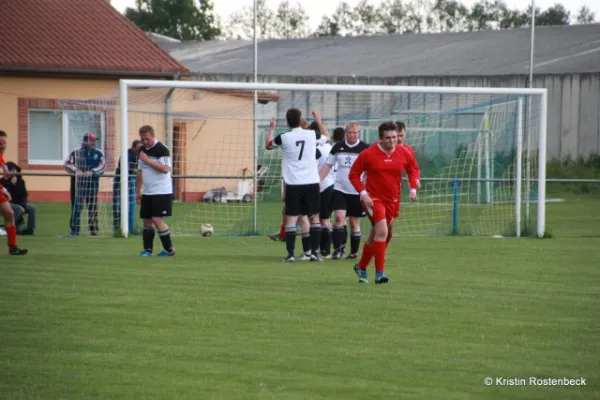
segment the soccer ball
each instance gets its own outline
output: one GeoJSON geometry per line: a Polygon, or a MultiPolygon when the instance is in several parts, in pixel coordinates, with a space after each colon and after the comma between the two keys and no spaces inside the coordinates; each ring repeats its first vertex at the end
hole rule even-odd
{"type": "Polygon", "coordinates": [[[203,224],[201,227],[201,235],[205,237],[211,237],[214,231],[214,227],[210,224],[203,224]]]}

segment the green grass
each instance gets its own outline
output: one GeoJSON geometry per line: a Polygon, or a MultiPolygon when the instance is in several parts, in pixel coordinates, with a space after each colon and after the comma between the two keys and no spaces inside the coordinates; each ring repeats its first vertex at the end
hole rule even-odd
{"type": "Polygon", "coordinates": [[[130,239],[96,238],[61,239],[55,231],[66,224],[63,207],[41,204],[39,236],[19,238],[32,252],[21,259],[0,254],[0,399],[309,399],[313,398],[366,399],[390,398],[439,399],[585,399],[600,398],[600,221],[597,198],[585,197],[548,205],[548,225],[554,237],[548,240],[453,237],[394,239],[386,268],[391,279],[389,285],[358,285],[349,261],[282,264],[283,244],[270,242],[263,237],[174,238],[179,255],[171,259],[139,259],[140,237],[130,239]],[[587,387],[486,386],[483,382],[485,377],[586,377],[587,387]]]}

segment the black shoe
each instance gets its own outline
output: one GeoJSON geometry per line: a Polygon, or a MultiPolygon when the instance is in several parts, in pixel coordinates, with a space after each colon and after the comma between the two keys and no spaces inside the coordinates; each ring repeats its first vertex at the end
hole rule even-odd
{"type": "Polygon", "coordinates": [[[295,257],[291,255],[289,255],[282,261],[287,262],[293,262],[295,261],[295,257]]]}
{"type": "Polygon", "coordinates": [[[348,259],[357,259],[358,257],[356,253],[352,253],[350,254],[345,258],[348,259]]]}
{"type": "Polygon", "coordinates": [[[14,247],[10,247],[12,248],[9,248],[9,255],[24,255],[28,253],[28,250],[23,248],[14,247]]]}

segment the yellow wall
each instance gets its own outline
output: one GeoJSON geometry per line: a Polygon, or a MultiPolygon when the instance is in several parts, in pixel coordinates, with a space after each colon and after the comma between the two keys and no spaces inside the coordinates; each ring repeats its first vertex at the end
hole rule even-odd
{"type": "MultiPolygon", "coordinates": [[[[185,143],[173,143],[174,163],[185,159],[184,172],[188,175],[239,176],[246,167],[251,175],[253,166],[252,99],[208,92],[197,95],[198,90],[174,90],[172,97],[172,108],[171,127],[175,123],[186,124],[185,143]],[[185,156],[177,156],[184,148],[185,156]]],[[[9,133],[9,145],[5,156],[5,160],[18,162],[18,97],[35,98],[84,100],[102,97],[114,101],[112,108],[116,135],[113,145],[117,152],[120,146],[120,118],[118,110],[118,80],[64,79],[12,77],[0,77],[0,129],[9,133]]],[[[167,89],[129,90],[129,143],[136,138],[139,127],[147,124],[154,126],[158,140],[165,141],[165,97],[167,89]]],[[[63,192],[69,190],[69,180],[64,177],[40,177],[28,176],[27,183],[29,191],[63,192]]],[[[186,192],[202,192],[215,187],[225,186],[232,191],[236,188],[237,180],[221,179],[187,179],[185,186],[186,192]]],[[[112,190],[112,179],[102,179],[104,190],[112,190]]],[[[41,170],[37,168],[33,171],[24,170],[24,172],[61,173],[55,169],[41,170]]],[[[114,154],[115,162],[120,154],[114,154]]],[[[113,169],[105,173],[114,173],[113,169]]],[[[28,145],[35,146],[35,142],[28,145]]]]}

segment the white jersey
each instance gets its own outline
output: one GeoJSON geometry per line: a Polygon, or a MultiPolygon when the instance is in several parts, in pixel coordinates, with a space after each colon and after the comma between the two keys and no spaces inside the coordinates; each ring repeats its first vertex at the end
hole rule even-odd
{"type": "Polygon", "coordinates": [[[337,170],[335,178],[334,189],[347,194],[358,194],[348,177],[349,172],[359,153],[368,148],[368,144],[359,140],[356,144],[350,145],[346,142],[336,143],[332,148],[326,162],[333,167],[337,166],[337,170]]]}
{"type": "MultiPolygon", "coordinates": [[[[320,171],[327,159],[332,148],[332,147],[329,143],[325,143],[317,147],[321,153],[321,157],[317,161],[318,170],[320,171]]],[[[334,184],[335,176],[335,170],[333,166],[329,172],[327,176],[322,180],[320,184],[320,189],[322,193],[326,188],[327,188],[334,184]]]]}
{"type": "Polygon", "coordinates": [[[310,130],[306,130],[300,127],[295,128],[288,132],[278,135],[273,141],[273,146],[278,146],[282,148],[282,171],[284,182],[288,185],[304,185],[320,183],[320,179],[316,161],[320,156],[320,151],[317,150],[317,141],[320,137],[320,133],[310,130]]]}
{"type": "MultiPolygon", "coordinates": [[[[170,172],[164,173],[157,171],[148,164],[139,159],[138,162],[138,170],[140,170],[142,174],[143,185],[142,190],[142,195],[153,195],[172,194],[173,192],[172,177],[170,172]]],[[[171,169],[171,159],[169,149],[164,144],[157,140],[156,140],[153,145],[149,148],[142,147],[141,152],[143,152],[151,159],[159,162],[170,167],[171,169]]]]}

